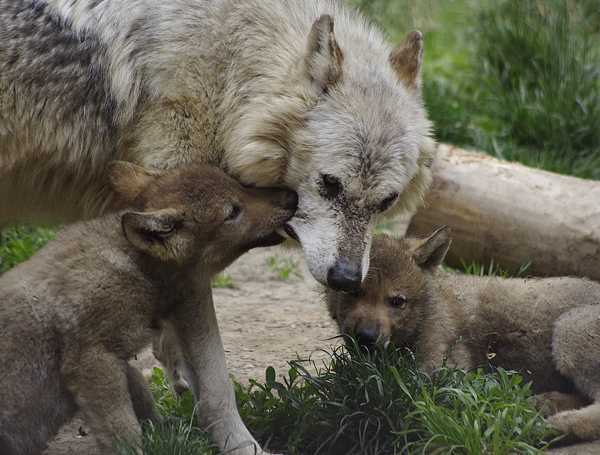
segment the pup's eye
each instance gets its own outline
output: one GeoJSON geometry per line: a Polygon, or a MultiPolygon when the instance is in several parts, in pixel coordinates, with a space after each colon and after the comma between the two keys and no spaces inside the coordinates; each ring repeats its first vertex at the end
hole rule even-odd
{"type": "Polygon", "coordinates": [[[229,210],[226,216],[225,220],[233,220],[237,218],[241,212],[241,210],[240,208],[236,206],[232,206],[229,210]]]}
{"type": "Polygon", "coordinates": [[[393,306],[395,308],[401,308],[405,305],[406,301],[406,299],[403,295],[399,295],[395,297],[390,301],[391,306],[393,306]]]}
{"type": "Polygon", "coordinates": [[[339,194],[341,187],[339,182],[337,178],[333,176],[325,173],[322,177],[323,181],[323,185],[329,197],[335,197],[339,194]]]}
{"type": "Polygon", "coordinates": [[[381,202],[379,208],[381,212],[385,211],[389,208],[395,203],[398,198],[398,193],[394,193],[385,199],[381,202]]]}

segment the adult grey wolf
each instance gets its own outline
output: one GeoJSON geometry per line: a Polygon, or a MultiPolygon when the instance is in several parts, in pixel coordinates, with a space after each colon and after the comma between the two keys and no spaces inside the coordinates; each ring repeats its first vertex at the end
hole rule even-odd
{"type": "Polygon", "coordinates": [[[0,277],[0,451],[5,455],[35,454],[79,408],[83,411],[102,453],[110,453],[113,446],[113,430],[120,436],[134,439],[140,432],[139,418],[159,421],[152,394],[141,374],[127,362],[167,327],[174,333],[183,352],[185,377],[200,405],[197,412],[221,448],[230,449],[246,441],[248,445],[232,452],[241,455],[254,454],[259,447],[241,421],[227,370],[212,299],[210,279],[246,251],[255,247],[278,244],[285,238],[276,232],[294,214],[296,194],[283,191],[247,189],[215,167],[204,165],[169,171],[151,171],[125,162],[114,162],[109,165],[109,179],[116,191],[129,204],[129,209],[72,225],[61,232],[29,260],[0,277]]]}
{"type": "Polygon", "coordinates": [[[420,73],[423,45],[421,33],[414,31],[393,51],[380,33],[344,3],[327,0],[0,0],[0,225],[43,216],[71,221],[122,207],[100,173],[107,159],[120,159],[151,168],[173,168],[205,161],[214,163],[248,186],[289,188],[299,195],[298,211],[287,227],[289,234],[301,242],[311,273],[320,282],[345,291],[357,288],[367,272],[371,238],[381,213],[390,216],[417,208],[430,182],[429,164],[435,149],[421,95],[420,73]]]}
{"type": "Polygon", "coordinates": [[[600,438],[600,284],[586,279],[566,278],[549,278],[507,279],[438,272],[437,267],[442,261],[451,243],[451,230],[446,226],[429,235],[399,240],[377,235],[373,242],[371,268],[359,292],[355,295],[326,290],[328,310],[342,332],[349,333],[352,329],[361,342],[368,345],[393,340],[397,346],[407,346],[424,356],[423,369],[431,371],[449,355],[448,364],[468,369],[487,364],[515,370],[527,380],[533,380],[532,389],[537,394],[538,404],[550,413],[559,411],[548,419],[548,427],[584,439],[600,438]],[[450,354],[451,348],[461,336],[461,341],[450,354]]]}

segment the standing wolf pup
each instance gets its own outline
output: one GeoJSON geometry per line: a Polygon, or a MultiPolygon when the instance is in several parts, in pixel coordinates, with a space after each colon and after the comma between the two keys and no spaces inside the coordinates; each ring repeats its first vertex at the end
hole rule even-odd
{"type": "Polygon", "coordinates": [[[129,365],[128,361],[158,335],[166,325],[176,334],[183,356],[185,377],[200,405],[197,411],[221,449],[230,449],[244,442],[250,444],[231,453],[242,455],[254,454],[261,449],[245,427],[237,411],[234,393],[227,370],[212,299],[210,278],[251,248],[278,244],[285,238],[277,233],[295,212],[296,194],[283,191],[247,189],[219,169],[205,165],[170,171],[151,171],[123,162],[109,163],[109,179],[116,191],[129,205],[129,211],[110,214],[66,228],[33,257],[0,277],[0,454],[5,455],[36,454],[78,408],[82,410],[102,453],[110,453],[113,446],[112,430],[122,437],[135,438],[140,432],[139,419],[159,420],[153,398],[141,373],[129,365]]]}
{"type": "Polygon", "coordinates": [[[509,279],[445,273],[437,271],[451,243],[450,229],[446,227],[428,235],[400,240],[377,235],[373,242],[370,270],[360,290],[355,295],[327,290],[326,295],[329,312],[343,333],[354,332],[361,343],[369,345],[393,340],[397,347],[407,346],[425,357],[421,367],[427,371],[440,366],[449,353],[448,364],[468,369],[487,364],[515,370],[528,381],[533,379],[532,390],[540,394],[537,401],[555,414],[548,419],[548,427],[584,439],[600,439],[600,284],[584,279],[568,278],[549,278],[509,279]],[[457,340],[462,337],[462,341],[450,352],[457,340]]]}
{"type": "Polygon", "coordinates": [[[297,215],[287,224],[288,233],[300,241],[312,275],[320,282],[341,290],[357,289],[367,271],[372,234],[382,212],[389,216],[418,207],[430,182],[429,164],[435,149],[422,100],[420,74],[423,46],[421,33],[414,31],[393,51],[381,34],[342,2],[325,0],[0,0],[0,225],[43,216],[69,221],[93,216],[122,205],[100,173],[107,159],[120,159],[151,168],[171,168],[211,161],[247,186],[288,188],[299,194],[297,215]]]}

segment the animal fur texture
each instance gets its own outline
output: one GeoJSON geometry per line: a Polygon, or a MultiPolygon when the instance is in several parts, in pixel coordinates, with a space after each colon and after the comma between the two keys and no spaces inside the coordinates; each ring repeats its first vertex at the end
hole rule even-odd
{"type": "Polygon", "coordinates": [[[167,329],[181,351],[185,378],[200,405],[198,411],[200,418],[222,449],[240,448],[231,452],[237,455],[255,454],[260,448],[244,425],[237,410],[233,388],[227,370],[212,299],[210,278],[251,248],[281,243],[285,237],[276,232],[294,213],[296,197],[292,192],[245,188],[216,167],[204,165],[169,171],[152,171],[124,162],[111,162],[108,176],[117,193],[128,203],[129,209],[67,227],[30,259],[0,277],[0,450],[3,455],[25,455],[38,453],[44,445],[78,409],[82,410],[102,453],[112,453],[114,434],[135,440],[140,431],[139,418],[161,421],[146,381],[127,361],[167,329]]]}
{"type": "Polygon", "coordinates": [[[569,278],[549,278],[503,279],[441,272],[437,270],[451,243],[450,229],[445,227],[429,235],[399,239],[382,236],[374,237],[370,270],[360,290],[356,294],[338,292],[328,289],[326,295],[329,312],[343,333],[354,333],[360,342],[367,345],[393,340],[397,347],[408,347],[423,356],[422,368],[429,372],[441,366],[446,357],[449,364],[468,369],[487,364],[517,371],[527,381],[532,380],[532,390],[537,394],[538,403],[548,414],[555,413],[547,421],[548,427],[584,439],[600,439],[600,284],[586,279],[569,278]]]}
{"type": "Polygon", "coordinates": [[[421,96],[422,35],[415,30],[394,50],[379,32],[343,2],[326,0],[0,0],[0,225],[44,216],[67,221],[90,217],[123,206],[100,172],[108,159],[120,159],[151,168],[176,168],[200,162],[212,162],[246,185],[285,188],[298,192],[299,204],[295,217],[287,224],[288,233],[300,241],[312,275],[320,282],[342,290],[357,289],[367,272],[371,239],[380,215],[390,216],[419,207],[431,180],[428,167],[435,148],[421,96]]]}

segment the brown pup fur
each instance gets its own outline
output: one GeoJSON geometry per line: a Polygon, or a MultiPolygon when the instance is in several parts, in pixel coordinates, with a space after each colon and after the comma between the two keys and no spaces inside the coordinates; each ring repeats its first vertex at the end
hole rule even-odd
{"type": "Polygon", "coordinates": [[[140,433],[140,418],[160,422],[149,387],[140,373],[127,362],[168,327],[182,354],[185,377],[197,400],[201,402],[197,412],[223,450],[247,442],[246,446],[232,453],[247,455],[261,450],[240,419],[226,365],[212,300],[210,278],[252,247],[278,244],[285,238],[277,233],[295,212],[296,196],[286,191],[247,189],[215,167],[204,165],[169,171],[152,171],[124,162],[110,162],[107,173],[112,186],[128,205],[127,210],[72,225],[63,230],[32,258],[0,277],[0,453],[7,455],[36,454],[78,408],[82,410],[102,453],[110,453],[114,443],[113,431],[120,436],[135,440],[140,433]]]}
{"type": "Polygon", "coordinates": [[[437,271],[451,243],[451,232],[447,226],[431,234],[401,239],[379,236],[374,237],[369,273],[358,293],[343,293],[327,289],[326,296],[329,311],[343,333],[354,333],[362,344],[381,344],[391,340],[398,346],[408,347],[424,357],[420,368],[431,372],[447,358],[448,364],[467,369],[482,365],[491,365],[517,371],[526,381],[533,380],[532,389],[542,410],[552,415],[547,422],[548,427],[581,439],[600,439],[600,284],[589,280],[568,277],[550,278],[503,279],[441,272],[437,271]]]}

